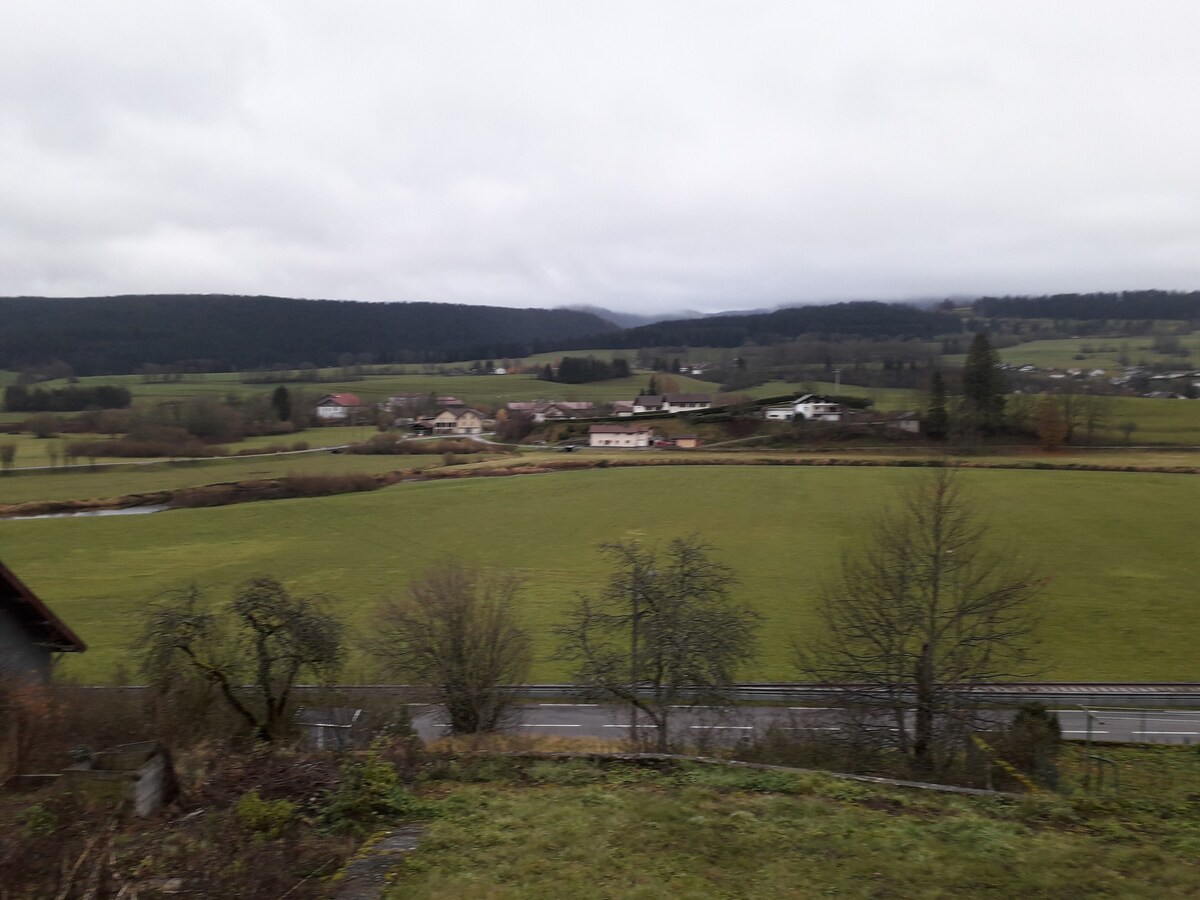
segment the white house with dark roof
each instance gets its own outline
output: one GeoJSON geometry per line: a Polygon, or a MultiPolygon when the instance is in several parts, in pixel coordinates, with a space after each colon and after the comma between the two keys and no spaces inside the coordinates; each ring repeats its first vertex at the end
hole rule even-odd
{"type": "Polygon", "coordinates": [[[829,398],[813,394],[806,394],[793,401],[783,404],[772,405],[762,409],[762,416],[768,420],[787,421],[799,418],[810,421],[831,422],[838,422],[846,417],[847,411],[843,405],[829,398]]]}
{"type": "Polygon", "coordinates": [[[633,413],[659,412],[676,414],[675,413],[696,411],[710,408],[712,404],[710,395],[704,394],[663,394],[659,395],[640,395],[633,402],[633,413]]]}

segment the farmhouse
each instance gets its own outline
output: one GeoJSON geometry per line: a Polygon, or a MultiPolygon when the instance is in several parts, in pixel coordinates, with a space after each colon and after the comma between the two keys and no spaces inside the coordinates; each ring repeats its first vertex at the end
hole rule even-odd
{"type": "Polygon", "coordinates": [[[350,393],[329,394],[319,400],[316,409],[316,417],[324,423],[352,421],[356,415],[365,411],[368,407],[357,395],[350,393]]]}
{"type": "Polygon", "coordinates": [[[433,434],[469,435],[482,434],[489,421],[482,412],[469,408],[451,408],[441,410],[438,414],[425,420],[433,434]]]}
{"type": "Polygon", "coordinates": [[[811,421],[832,422],[840,422],[846,415],[846,410],[841,404],[828,398],[812,394],[806,394],[788,403],[769,406],[762,409],[763,417],[768,420],[792,420],[798,418],[811,421]]]}
{"type": "Polygon", "coordinates": [[[598,424],[589,427],[589,447],[629,448],[642,448],[650,446],[653,438],[653,432],[649,427],[634,425],[598,424]]]}
{"type": "Polygon", "coordinates": [[[531,416],[535,422],[540,423],[550,420],[558,420],[582,418],[594,416],[596,412],[595,404],[587,401],[540,401],[511,402],[506,405],[506,410],[511,414],[522,414],[531,416]]]}
{"type": "Polygon", "coordinates": [[[666,413],[679,413],[711,408],[711,397],[706,394],[662,394],[660,395],[640,395],[633,402],[633,413],[659,412],[666,413]]]}
{"type": "Polygon", "coordinates": [[[53,654],[68,652],[83,652],[87,647],[78,637],[0,561],[0,677],[15,675],[28,676],[48,682],[52,668],[53,654]]]}

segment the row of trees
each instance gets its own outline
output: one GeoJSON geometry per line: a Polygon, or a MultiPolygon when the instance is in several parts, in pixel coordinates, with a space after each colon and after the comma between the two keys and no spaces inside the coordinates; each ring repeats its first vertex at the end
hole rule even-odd
{"type": "Polygon", "coordinates": [[[54,412],[77,411],[88,409],[127,409],[133,400],[128,388],[112,385],[101,385],[93,387],[70,385],[60,388],[31,387],[19,383],[5,387],[4,399],[5,408],[11,412],[54,412]]]}
{"type": "MultiPolygon", "coordinates": [[[[896,752],[923,776],[941,773],[964,752],[972,735],[985,726],[969,695],[975,685],[1031,674],[1034,599],[1045,585],[1042,576],[991,546],[983,524],[952,469],[939,469],[878,519],[861,545],[849,550],[820,599],[816,627],[796,643],[797,669],[809,679],[839,686],[847,708],[855,711],[853,738],[896,752]]],[[[669,746],[672,711],[689,705],[728,705],[737,675],[756,655],[760,616],[734,597],[735,574],[693,535],[654,548],[635,538],[602,546],[611,574],[597,592],[579,594],[557,629],[555,659],[570,666],[574,681],[588,698],[627,705],[632,738],[650,725],[658,750],[669,746]]],[[[252,730],[267,741],[280,734],[291,689],[302,674],[331,676],[345,655],[345,632],[323,596],[295,596],[272,578],[248,581],[224,608],[206,605],[194,588],[152,608],[139,639],[144,672],[164,687],[194,677],[213,685],[252,730]],[[251,704],[243,684],[254,685],[259,703],[251,704]]],[[[375,612],[366,647],[390,676],[432,687],[455,732],[481,732],[499,727],[515,697],[509,687],[526,681],[533,660],[531,635],[519,622],[520,580],[509,573],[488,573],[451,559],[414,579],[404,594],[384,601],[375,612]]]]}
{"type": "Polygon", "coordinates": [[[628,377],[631,373],[627,359],[617,357],[611,360],[598,359],[592,356],[584,357],[562,357],[556,369],[547,363],[538,375],[541,380],[572,384],[579,384],[628,377]]]}

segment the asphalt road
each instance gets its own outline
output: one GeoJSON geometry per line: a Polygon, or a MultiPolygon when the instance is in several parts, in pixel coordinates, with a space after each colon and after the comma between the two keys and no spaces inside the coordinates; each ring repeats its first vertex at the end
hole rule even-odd
{"type": "MultiPolygon", "coordinates": [[[[677,734],[689,734],[695,742],[733,743],[741,739],[752,739],[772,727],[814,732],[843,730],[839,711],[833,708],[744,706],[730,709],[677,707],[671,729],[677,734]]],[[[1103,710],[1057,709],[1064,739],[1086,741],[1090,727],[1093,742],[1137,742],[1179,744],[1200,743],[1200,710],[1103,710]]],[[[505,731],[576,738],[623,740],[628,736],[631,725],[628,708],[594,704],[566,703],[533,703],[520,705],[505,731]]],[[[414,726],[425,741],[446,735],[449,730],[443,713],[437,706],[414,706],[414,726]]],[[[998,711],[989,714],[1001,719],[1008,714],[998,711]]],[[[637,728],[652,730],[642,719],[637,728]]]]}

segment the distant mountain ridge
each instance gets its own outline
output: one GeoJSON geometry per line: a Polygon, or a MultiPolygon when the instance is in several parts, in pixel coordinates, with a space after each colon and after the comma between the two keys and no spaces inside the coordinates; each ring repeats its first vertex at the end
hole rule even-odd
{"type": "Polygon", "coordinates": [[[663,321],[590,338],[584,346],[623,348],[683,346],[694,347],[736,347],[750,341],[760,344],[778,343],[805,334],[821,334],[870,338],[899,337],[928,338],[962,332],[962,320],[952,313],[873,301],[855,301],[826,305],[783,307],[768,313],[726,314],[690,319],[663,321]]]}
{"type": "Polygon", "coordinates": [[[311,363],[318,366],[338,365],[344,353],[382,363],[518,357],[565,346],[583,337],[612,330],[612,324],[593,314],[563,309],[521,309],[422,302],[392,303],[298,299],[262,296],[180,294],[71,298],[20,297],[0,298],[0,368],[19,369],[56,359],[69,363],[79,375],[129,373],[145,365],[171,365],[193,360],[199,369],[213,371],[311,363]]]}

